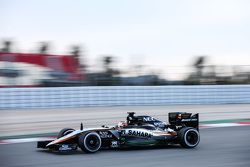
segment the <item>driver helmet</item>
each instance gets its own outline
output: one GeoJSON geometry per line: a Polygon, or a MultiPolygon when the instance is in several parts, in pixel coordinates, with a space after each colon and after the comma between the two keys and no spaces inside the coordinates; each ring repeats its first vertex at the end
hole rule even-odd
{"type": "Polygon", "coordinates": [[[120,121],[117,126],[120,128],[126,127],[127,125],[128,124],[124,121],[120,121]]]}

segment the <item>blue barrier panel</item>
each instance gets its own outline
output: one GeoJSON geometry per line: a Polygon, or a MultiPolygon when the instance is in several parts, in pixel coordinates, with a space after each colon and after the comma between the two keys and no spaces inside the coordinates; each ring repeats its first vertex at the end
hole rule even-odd
{"type": "Polygon", "coordinates": [[[190,104],[239,104],[250,103],[250,85],[202,85],[200,86],[115,86],[105,87],[101,86],[89,87],[68,87],[46,88],[4,88],[0,89],[0,109],[36,108],[48,108],[71,107],[101,106],[124,106],[147,105],[167,105],[190,104]]]}

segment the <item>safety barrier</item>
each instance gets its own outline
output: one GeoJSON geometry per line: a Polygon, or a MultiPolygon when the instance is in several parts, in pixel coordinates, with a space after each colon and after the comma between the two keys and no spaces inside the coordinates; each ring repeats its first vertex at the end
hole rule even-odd
{"type": "Polygon", "coordinates": [[[250,103],[250,85],[203,85],[201,86],[120,86],[104,87],[100,86],[96,87],[69,87],[47,88],[4,88],[0,89],[0,109],[36,108],[48,108],[71,107],[103,106],[124,106],[147,105],[167,105],[190,104],[237,104],[250,103]]]}

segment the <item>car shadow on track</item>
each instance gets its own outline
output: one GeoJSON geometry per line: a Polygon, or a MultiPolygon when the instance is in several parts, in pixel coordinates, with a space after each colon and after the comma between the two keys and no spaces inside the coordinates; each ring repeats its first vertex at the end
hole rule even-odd
{"type": "MultiPolygon", "coordinates": [[[[125,148],[115,149],[102,149],[97,153],[106,152],[121,152],[138,151],[155,150],[167,149],[165,150],[173,149],[184,149],[178,145],[170,145],[168,146],[161,146],[155,147],[157,146],[138,147],[125,148]]],[[[37,150],[37,152],[45,153],[49,154],[60,155],[72,155],[85,154],[89,154],[84,152],[79,149],[75,150],[69,151],[61,151],[45,150],[37,150]]]]}

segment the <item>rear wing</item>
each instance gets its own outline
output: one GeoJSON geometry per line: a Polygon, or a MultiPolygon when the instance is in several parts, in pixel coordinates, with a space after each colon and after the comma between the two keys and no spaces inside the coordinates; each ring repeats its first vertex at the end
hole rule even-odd
{"type": "Polygon", "coordinates": [[[169,123],[170,125],[179,126],[192,127],[197,129],[198,131],[199,129],[199,114],[197,113],[195,114],[183,112],[172,112],[168,114],[169,119],[169,123]]]}

